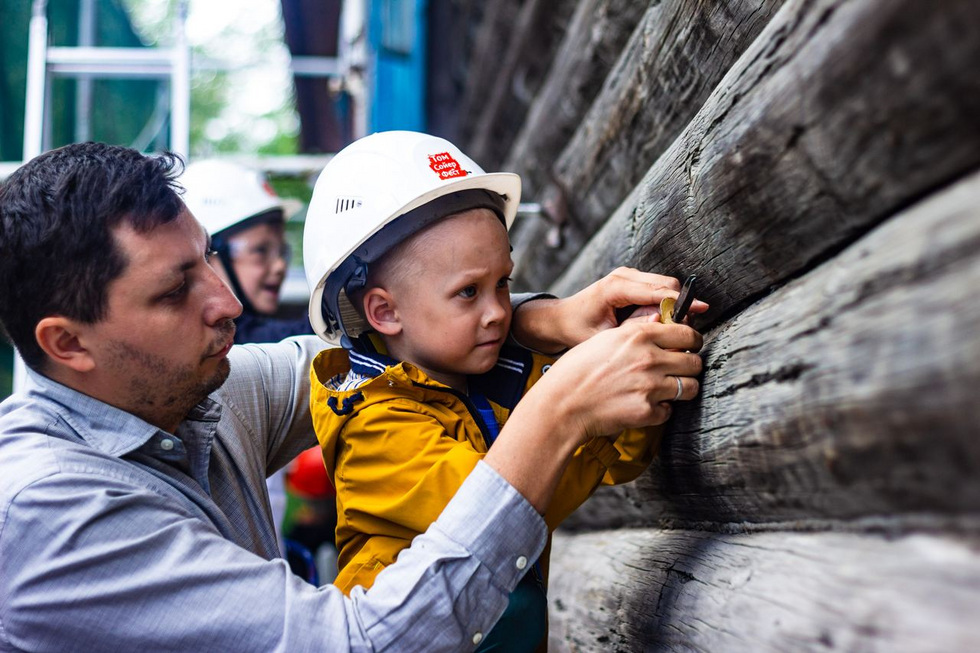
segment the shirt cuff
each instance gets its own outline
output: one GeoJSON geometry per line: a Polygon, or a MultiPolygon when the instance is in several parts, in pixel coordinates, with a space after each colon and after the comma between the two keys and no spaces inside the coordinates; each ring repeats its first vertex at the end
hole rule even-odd
{"type": "MultiPolygon", "coordinates": [[[[541,299],[557,299],[557,296],[547,293],[516,293],[511,295],[512,313],[516,313],[517,309],[524,304],[530,301],[541,299]]],[[[520,348],[542,355],[556,357],[565,351],[554,353],[548,353],[539,351],[529,347],[518,341],[511,331],[508,335],[507,340],[508,344],[520,347],[520,348]]]]}
{"type": "Polygon", "coordinates": [[[490,571],[493,583],[506,593],[511,592],[542,551],[547,540],[548,530],[544,520],[524,497],[489,465],[480,460],[436,522],[436,527],[452,540],[464,547],[490,571]]]}
{"type": "Polygon", "coordinates": [[[526,302],[541,299],[556,299],[556,296],[548,293],[513,293],[511,296],[511,301],[512,309],[515,310],[526,302]]]}

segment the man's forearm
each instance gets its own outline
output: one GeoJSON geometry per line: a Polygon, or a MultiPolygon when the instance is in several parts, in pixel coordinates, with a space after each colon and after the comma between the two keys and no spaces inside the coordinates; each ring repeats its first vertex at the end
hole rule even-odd
{"type": "Polygon", "coordinates": [[[564,414],[560,398],[554,393],[535,392],[536,386],[521,401],[515,408],[504,427],[485,457],[484,462],[492,467],[525,497],[540,514],[544,514],[565,468],[580,443],[580,437],[576,437],[577,429],[562,422],[564,414]]]}
{"type": "Polygon", "coordinates": [[[352,646],[369,642],[372,650],[439,651],[463,650],[472,643],[479,643],[506,607],[508,596],[543,549],[547,536],[547,529],[543,520],[509,483],[484,463],[479,463],[433,525],[414,540],[411,547],[401,552],[396,563],[381,572],[370,590],[355,586],[347,606],[352,646]]]}

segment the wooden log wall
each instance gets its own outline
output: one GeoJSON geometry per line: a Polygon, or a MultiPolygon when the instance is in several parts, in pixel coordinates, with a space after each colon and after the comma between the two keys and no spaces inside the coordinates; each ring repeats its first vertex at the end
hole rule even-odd
{"type": "MultiPolygon", "coordinates": [[[[528,116],[516,138],[504,167],[521,175],[525,194],[536,198],[546,188],[552,166],[565,145],[572,137],[595,98],[634,28],[646,10],[644,3],[633,0],[581,0],[577,7],[551,71],[528,111],[528,116]]],[[[655,5],[650,11],[658,13],[655,5]]]]}
{"type": "MultiPolygon", "coordinates": [[[[480,32],[481,53],[475,62],[483,73],[480,78],[465,87],[462,134],[469,142],[468,154],[489,168],[499,167],[560,45],[560,39],[577,5],[577,0],[528,0],[517,4],[516,10],[507,11],[489,4],[488,9],[495,20],[486,24],[493,27],[480,32]]],[[[504,7],[509,3],[501,2],[499,6],[504,7]]]]}
{"type": "MultiPolygon", "coordinates": [[[[525,200],[543,200],[550,214],[520,220],[512,231],[518,286],[570,294],[622,264],[679,276],[697,272],[711,310],[695,324],[706,334],[701,398],[676,406],[658,460],[637,482],[599,493],[568,521],[554,544],[550,593],[551,651],[867,651],[980,650],[973,616],[980,605],[980,404],[974,397],[980,378],[980,85],[980,6],[970,0],[786,0],[660,1],[580,0],[568,19],[543,11],[535,20],[565,32],[549,41],[550,64],[521,115],[497,113],[492,138],[468,132],[487,169],[514,169],[525,178],[525,200]]],[[[528,50],[526,35],[499,59],[521,63],[528,50]]]]}
{"type": "Polygon", "coordinates": [[[694,531],[633,529],[556,538],[550,590],[551,650],[594,651],[752,651],[760,653],[783,653],[799,651],[884,651],[903,653],[976,650],[975,610],[980,564],[975,545],[943,534],[915,533],[893,538],[861,533],[816,533],[712,534],[694,531]]]}
{"type": "Polygon", "coordinates": [[[726,0],[714,3],[695,0],[669,0],[651,3],[597,97],[571,137],[553,160],[553,150],[528,159],[529,165],[515,168],[531,181],[529,191],[552,205],[559,201],[562,208],[548,220],[516,225],[515,237],[516,284],[536,288],[546,287],[573,258],[641,179],[649,167],[686,126],[726,72],[768,22],[781,0],[726,0]],[[562,245],[556,250],[547,234],[558,226],[562,245]],[[542,186],[541,176],[549,182],[542,186]]]}

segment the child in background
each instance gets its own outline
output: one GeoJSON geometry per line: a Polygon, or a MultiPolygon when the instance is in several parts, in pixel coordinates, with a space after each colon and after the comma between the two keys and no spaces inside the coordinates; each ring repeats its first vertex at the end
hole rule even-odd
{"type": "MultiPolygon", "coordinates": [[[[320,353],[311,370],[313,419],[325,464],[337,490],[339,571],[335,584],[348,594],[357,585],[369,588],[377,574],[433,522],[489,447],[522,395],[545,373],[554,360],[507,343],[512,311],[508,283],[512,267],[507,231],[516,213],[520,192],[520,177],[507,173],[487,174],[447,140],[410,132],[385,132],[361,139],[338,154],[322,172],[311,202],[304,239],[305,260],[312,287],[311,321],[317,334],[344,346],[320,353]]],[[[615,439],[595,438],[578,450],[565,471],[544,520],[552,530],[587,498],[598,485],[631,481],[645,469],[656,453],[661,428],[627,431],[615,439]]],[[[511,597],[510,606],[478,650],[534,651],[545,640],[547,619],[546,587],[548,547],[537,562],[518,559],[529,570],[511,597]]]]}

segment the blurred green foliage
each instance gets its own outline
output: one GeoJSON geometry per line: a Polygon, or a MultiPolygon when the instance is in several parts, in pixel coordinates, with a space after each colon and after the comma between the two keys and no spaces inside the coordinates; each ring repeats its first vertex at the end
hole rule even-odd
{"type": "MultiPolygon", "coordinates": [[[[169,88],[165,81],[121,79],[95,79],[92,85],[92,106],[89,139],[154,151],[166,150],[169,142],[166,117],[169,106],[169,88]]],[[[297,153],[298,135],[291,97],[284,97],[282,107],[261,117],[270,120],[278,129],[269,141],[256,146],[252,134],[231,130],[216,138],[208,127],[229,105],[234,82],[227,72],[204,69],[192,73],[190,141],[192,157],[245,152],[266,155],[287,155],[297,153]]],[[[28,0],[0,0],[0,161],[22,160],[28,38],[32,2],[28,0]]],[[[123,47],[166,45],[177,4],[176,0],[95,0],[96,24],[95,45],[123,47]],[[131,16],[139,14],[139,30],[135,29],[131,16]],[[153,11],[136,11],[144,6],[153,11]]],[[[51,145],[55,147],[76,141],[76,80],[55,77],[52,81],[49,105],[51,145]]],[[[79,0],[48,0],[49,43],[56,46],[78,45],[79,0]]],[[[313,187],[309,180],[293,177],[277,177],[269,180],[279,195],[308,204],[313,187]]],[[[12,386],[13,350],[6,342],[0,342],[0,400],[8,395],[12,386]]],[[[299,221],[287,222],[287,237],[295,250],[293,266],[302,266],[302,215],[299,221]]],[[[262,27],[258,49],[281,37],[275,26],[262,27]]],[[[220,38],[240,40],[241,36],[231,29],[220,38]]],[[[206,48],[195,47],[193,56],[209,57],[206,48]]]]}
{"type": "MultiPolygon", "coordinates": [[[[92,81],[92,108],[89,139],[130,146],[148,151],[167,141],[167,132],[146,128],[158,121],[159,111],[166,108],[168,97],[166,85],[158,81],[107,79],[92,81]]],[[[32,2],[25,0],[0,0],[0,140],[0,160],[17,161],[22,160],[28,36],[32,2]]],[[[49,105],[52,146],[56,147],[75,141],[76,97],[77,81],[65,78],[53,78],[49,105]]],[[[131,27],[126,13],[114,0],[96,0],[97,14],[95,44],[102,46],[133,47],[141,45],[140,39],[131,27]]],[[[50,44],[57,46],[78,45],[79,0],[49,0],[47,10],[50,44]]]]}

